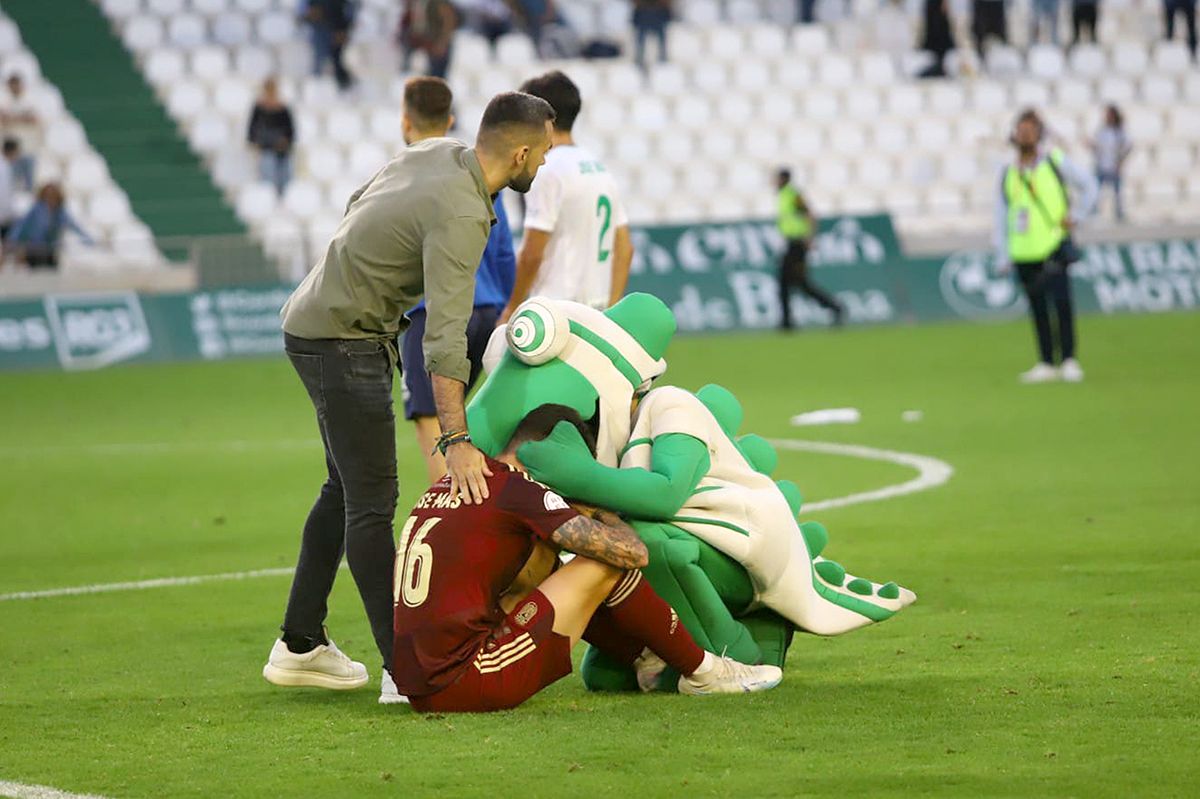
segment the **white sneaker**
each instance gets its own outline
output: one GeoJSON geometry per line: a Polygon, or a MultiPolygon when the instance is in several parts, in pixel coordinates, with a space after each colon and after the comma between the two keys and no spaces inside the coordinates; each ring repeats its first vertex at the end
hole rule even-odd
{"type": "Polygon", "coordinates": [[[1059,373],[1057,369],[1053,366],[1044,362],[1040,362],[1029,370],[1020,374],[1019,377],[1020,382],[1028,384],[1050,382],[1058,379],[1059,373]]]}
{"type": "Polygon", "coordinates": [[[710,667],[703,671],[699,670],[690,676],[681,676],[678,683],[678,689],[681,694],[701,695],[754,692],[767,690],[779,684],[782,678],[782,671],[779,667],[771,665],[747,665],[726,657],[722,657],[707,653],[705,658],[710,667]]]}
{"type": "Polygon", "coordinates": [[[399,693],[391,673],[384,668],[381,679],[381,690],[378,702],[383,705],[400,704],[409,704],[409,699],[405,696],[399,693]]]}
{"type": "Polygon", "coordinates": [[[657,689],[660,678],[667,665],[664,660],[648,648],[644,648],[642,655],[635,660],[634,665],[637,675],[637,682],[641,691],[648,693],[657,689]]]}
{"type": "Polygon", "coordinates": [[[1084,373],[1078,361],[1072,358],[1063,361],[1061,365],[1061,376],[1064,381],[1074,383],[1081,382],[1084,377],[1084,373]]]}
{"type": "Polygon", "coordinates": [[[281,639],[277,639],[271,651],[268,662],[263,669],[263,677],[275,685],[291,687],[316,687],[337,690],[351,690],[365,685],[369,678],[365,664],[353,661],[338,649],[332,641],[325,645],[318,646],[309,652],[301,654],[292,653],[281,639]]]}

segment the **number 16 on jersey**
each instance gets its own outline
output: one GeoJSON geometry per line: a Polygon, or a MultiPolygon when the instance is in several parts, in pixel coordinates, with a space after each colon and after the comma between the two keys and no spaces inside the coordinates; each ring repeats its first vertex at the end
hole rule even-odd
{"type": "Polygon", "coordinates": [[[433,549],[424,540],[431,530],[441,521],[441,517],[430,517],[414,532],[417,520],[417,516],[410,516],[402,529],[395,563],[394,586],[394,603],[398,603],[402,600],[407,607],[415,608],[424,603],[428,596],[433,558],[433,549]]]}

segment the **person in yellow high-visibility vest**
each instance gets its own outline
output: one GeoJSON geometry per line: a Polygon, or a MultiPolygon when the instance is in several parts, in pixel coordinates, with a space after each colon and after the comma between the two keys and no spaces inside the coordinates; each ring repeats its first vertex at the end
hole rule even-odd
{"type": "Polygon", "coordinates": [[[1015,161],[1003,167],[1000,176],[1000,198],[995,215],[995,242],[997,262],[1005,273],[1014,265],[1030,306],[1039,350],[1039,363],[1019,376],[1022,382],[1033,383],[1060,379],[1075,383],[1083,379],[1083,371],[1075,357],[1075,331],[1068,266],[1078,258],[1071,236],[1076,224],[1094,210],[1099,187],[1091,173],[1069,160],[1059,148],[1043,148],[1044,124],[1036,112],[1028,109],[1019,116],[1011,140],[1018,152],[1015,161]],[[1057,330],[1052,330],[1049,305],[1052,299],[1057,330]]]}
{"type": "Polygon", "coordinates": [[[803,196],[791,183],[791,171],[781,167],[776,173],[777,201],[777,228],[785,240],[785,250],[780,263],[779,278],[779,289],[782,314],[780,328],[787,331],[793,328],[790,300],[792,289],[796,288],[833,313],[833,325],[841,325],[844,315],[844,307],[827,293],[812,283],[808,275],[808,253],[817,231],[817,222],[803,196]]]}

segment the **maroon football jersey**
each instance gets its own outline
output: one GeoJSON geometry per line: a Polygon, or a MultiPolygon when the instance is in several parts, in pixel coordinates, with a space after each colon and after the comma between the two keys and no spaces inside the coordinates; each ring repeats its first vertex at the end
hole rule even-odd
{"type": "Polygon", "coordinates": [[[393,676],[400,694],[412,697],[431,694],[453,683],[505,616],[497,602],[528,560],[536,540],[547,540],[558,527],[578,515],[558,494],[504,464],[489,458],[487,463],[495,476],[488,478],[489,498],[482,505],[464,504],[449,493],[449,477],[443,477],[421,497],[402,530],[396,556],[394,597],[395,633],[393,676]]]}

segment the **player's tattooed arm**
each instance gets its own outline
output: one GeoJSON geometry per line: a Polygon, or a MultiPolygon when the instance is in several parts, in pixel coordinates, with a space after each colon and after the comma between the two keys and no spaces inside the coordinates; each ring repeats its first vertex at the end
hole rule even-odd
{"type": "Polygon", "coordinates": [[[551,538],[554,543],[576,554],[622,569],[636,569],[644,567],[648,562],[648,551],[634,530],[613,513],[597,509],[594,519],[584,515],[574,517],[555,530],[551,538]]]}

